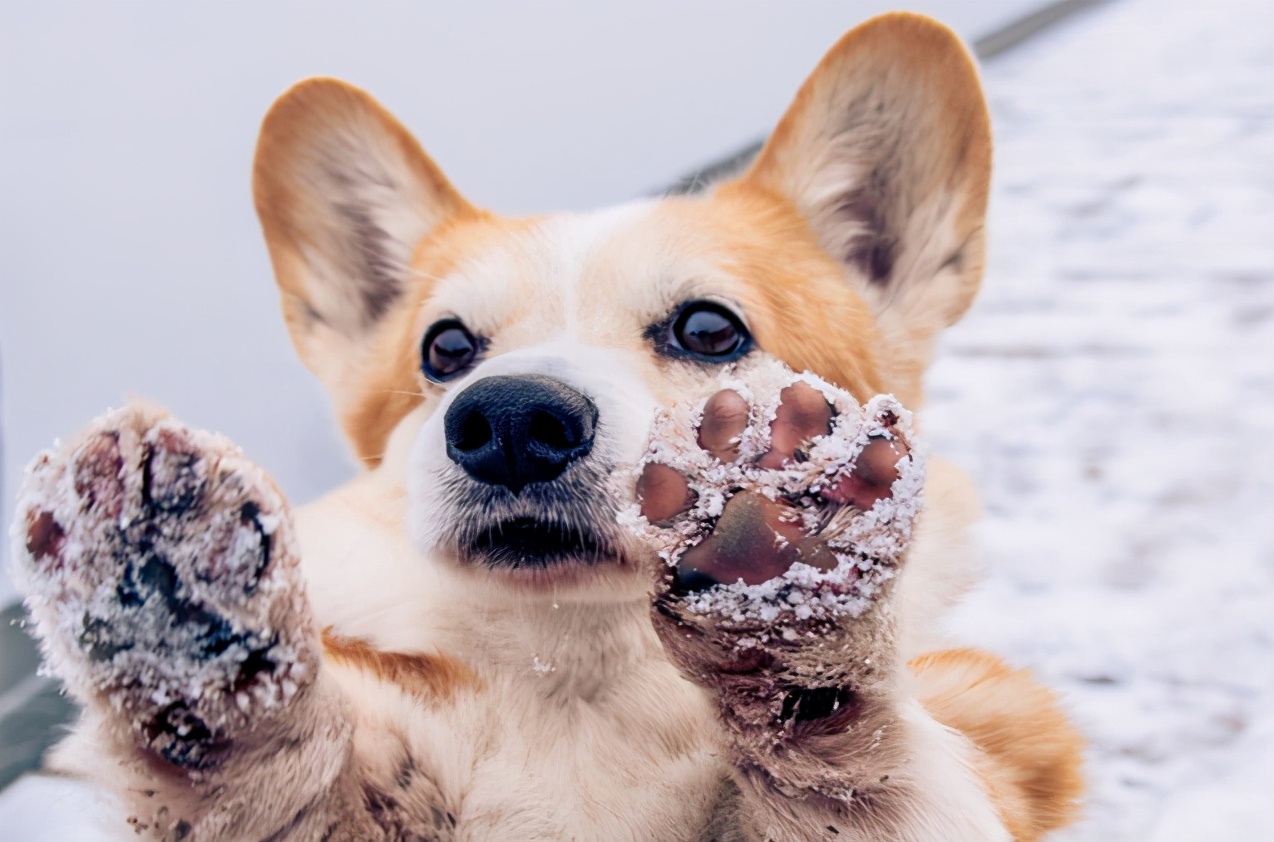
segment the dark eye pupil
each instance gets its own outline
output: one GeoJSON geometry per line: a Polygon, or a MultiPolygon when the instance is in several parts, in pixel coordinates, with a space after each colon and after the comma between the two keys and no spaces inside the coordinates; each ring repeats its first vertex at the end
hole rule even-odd
{"type": "Polygon", "coordinates": [[[462,325],[453,324],[436,328],[428,340],[424,369],[427,376],[433,379],[442,379],[461,371],[471,364],[476,354],[476,342],[471,334],[462,325]]]}
{"type": "Polygon", "coordinates": [[[687,351],[708,356],[722,356],[734,352],[738,347],[742,338],[737,324],[717,309],[687,310],[679,320],[676,330],[676,339],[687,351]]]}

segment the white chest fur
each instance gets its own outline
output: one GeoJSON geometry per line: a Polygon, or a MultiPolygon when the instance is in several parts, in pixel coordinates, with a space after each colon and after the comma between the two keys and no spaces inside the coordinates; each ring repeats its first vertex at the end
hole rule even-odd
{"type": "Polygon", "coordinates": [[[604,606],[553,603],[551,599],[521,603],[463,591],[462,582],[426,563],[386,527],[395,517],[392,502],[364,487],[341,492],[298,513],[311,599],[319,625],[390,651],[447,655],[472,669],[477,681],[442,700],[424,700],[356,669],[334,669],[357,720],[354,751],[398,801],[436,805],[461,838],[694,839],[720,797],[727,771],[717,752],[713,710],[702,692],[685,681],[667,661],[646,617],[649,605],[643,598],[604,606]]]}

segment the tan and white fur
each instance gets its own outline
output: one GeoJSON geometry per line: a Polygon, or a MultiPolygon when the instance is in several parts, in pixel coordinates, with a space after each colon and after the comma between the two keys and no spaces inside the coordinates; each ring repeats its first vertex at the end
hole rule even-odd
{"type": "MultiPolygon", "coordinates": [[[[57,766],[87,775],[116,793],[139,831],[171,839],[726,840],[1034,840],[1074,819],[1081,790],[1079,740],[1048,691],[987,653],[943,647],[937,620],[976,576],[964,530],[977,515],[974,492],[958,470],[932,459],[921,520],[893,598],[888,695],[862,717],[901,736],[877,757],[853,721],[834,734],[796,732],[774,751],[748,753],[719,710],[709,681],[690,681],[670,660],[651,623],[650,562],[633,537],[608,531],[616,551],[607,562],[517,571],[464,562],[450,546],[458,523],[477,516],[453,490],[462,472],[448,457],[442,418],[470,386],[492,376],[550,375],[588,396],[597,408],[596,469],[635,462],[657,407],[704,395],[717,373],[708,366],[660,356],[646,330],[688,300],[716,301],[740,316],[760,353],[823,377],[860,398],[888,391],[918,410],[935,336],[968,308],[981,281],[990,158],[989,118],[970,56],[948,29],[920,16],[892,13],[853,29],[821,62],[748,170],[698,196],[661,198],[594,213],[505,219],[467,203],[403,127],[364,92],[330,78],[304,81],[281,96],[263,123],[254,172],[255,195],[294,347],[330,392],[342,426],[365,470],[345,486],[293,514],[304,596],[294,614],[314,649],[312,669],[284,709],[240,726],[242,748],[197,771],[172,766],[148,751],[106,698],[83,692],[84,720],[56,756],[57,766]],[[420,375],[421,340],[430,324],[456,318],[488,343],[471,371],[442,385],[420,375]],[[839,758],[827,775],[873,797],[838,800],[808,782],[827,755],[839,758]]],[[[144,438],[162,417],[147,408],[116,421],[144,438]]],[[[629,502],[599,480],[592,505],[612,512],[629,502]]],[[[205,451],[229,446],[196,437],[205,451]]]]}

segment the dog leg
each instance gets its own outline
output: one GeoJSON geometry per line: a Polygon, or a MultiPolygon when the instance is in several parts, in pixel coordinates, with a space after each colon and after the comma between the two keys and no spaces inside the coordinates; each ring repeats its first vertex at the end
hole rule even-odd
{"type": "Polygon", "coordinates": [[[226,439],[186,428],[152,407],[134,405],[101,418],[68,447],[38,457],[27,475],[15,526],[17,570],[48,664],[85,708],[85,719],[66,754],[76,755],[75,739],[90,774],[125,800],[135,829],[153,838],[199,840],[236,838],[317,839],[341,821],[343,829],[357,824],[358,804],[343,797],[352,727],[341,701],[319,670],[320,646],[303,590],[289,515],[274,485],[226,439]]]}
{"type": "Polygon", "coordinates": [[[738,813],[739,837],[758,840],[985,840],[1009,838],[992,791],[979,774],[979,749],[938,722],[913,697],[912,680],[898,654],[891,585],[905,557],[923,486],[923,457],[910,441],[910,415],[886,395],[865,405],[820,380],[768,363],[735,378],[697,407],[674,408],[660,417],[638,477],[639,514],[629,522],[668,562],[659,578],[652,610],[655,626],[674,664],[717,700],[726,745],[741,795],[738,813]]]}

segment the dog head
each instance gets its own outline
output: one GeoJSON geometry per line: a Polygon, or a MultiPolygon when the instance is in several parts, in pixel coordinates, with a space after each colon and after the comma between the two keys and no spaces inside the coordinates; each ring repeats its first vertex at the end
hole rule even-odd
{"type": "Polygon", "coordinates": [[[364,464],[378,466],[396,428],[415,437],[406,460],[411,529],[419,546],[464,568],[536,588],[630,575],[632,549],[615,525],[615,512],[632,494],[614,485],[616,468],[638,457],[655,407],[702,393],[723,365],[754,355],[770,354],[797,370],[811,370],[863,397],[888,390],[915,407],[936,333],[966,311],[981,280],[990,156],[988,116],[972,61],[953,33],[924,17],[893,13],[849,32],[819,64],[749,169],[700,196],[662,198],[592,214],[509,219],[476,208],[463,198],[407,131],[366,93],[330,78],[303,81],[279,98],[264,121],[255,163],[254,191],[292,339],[303,361],[329,388],[344,430],[364,464]]]}

